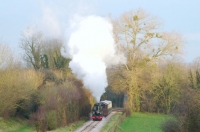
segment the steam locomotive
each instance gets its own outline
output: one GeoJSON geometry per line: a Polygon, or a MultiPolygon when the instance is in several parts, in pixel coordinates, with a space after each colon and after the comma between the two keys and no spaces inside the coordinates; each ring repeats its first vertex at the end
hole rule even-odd
{"type": "Polygon", "coordinates": [[[92,111],[92,117],[93,121],[97,121],[95,120],[100,121],[101,121],[103,117],[105,117],[110,114],[110,113],[112,109],[112,102],[107,100],[103,101],[99,101],[101,102],[94,104],[92,111]]]}

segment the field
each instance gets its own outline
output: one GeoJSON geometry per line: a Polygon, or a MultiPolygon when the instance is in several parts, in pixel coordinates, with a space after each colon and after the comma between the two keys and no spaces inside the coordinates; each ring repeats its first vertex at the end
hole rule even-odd
{"type": "Polygon", "coordinates": [[[160,125],[165,121],[170,118],[170,116],[158,114],[142,113],[133,113],[132,116],[125,118],[119,126],[117,132],[162,132],[161,128],[160,130],[160,125]]]}

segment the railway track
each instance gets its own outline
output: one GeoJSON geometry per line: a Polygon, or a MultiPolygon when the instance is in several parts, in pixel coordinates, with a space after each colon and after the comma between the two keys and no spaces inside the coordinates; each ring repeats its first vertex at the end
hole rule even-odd
{"type": "Polygon", "coordinates": [[[106,117],[104,117],[102,121],[91,121],[93,120],[89,121],[88,122],[85,126],[81,128],[74,132],[100,132],[101,128],[101,127],[105,125],[105,122],[109,121],[110,117],[116,113],[118,112],[122,112],[125,110],[122,108],[114,108],[110,111],[112,112],[106,117]]]}
{"type": "Polygon", "coordinates": [[[94,130],[95,128],[100,121],[91,121],[91,123],[84,128],[82,128],[84,129],[80,131],[82,132],[92,132],[93,128],[94,130]]]}

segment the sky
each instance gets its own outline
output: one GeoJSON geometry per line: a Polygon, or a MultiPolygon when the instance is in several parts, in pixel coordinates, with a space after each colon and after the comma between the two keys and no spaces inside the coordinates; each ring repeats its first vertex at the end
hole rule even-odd
{"type": "Polygon", "coordinates": [[[22,32],[28,27],[33,25],[37,25],[48,34],[51,36],[66,34],[64,28],[68,26],[71,17],[72,17],[76,14],[84,16],[92,15],[96,15],[104,17],[112,16],[112,18],[116,18],[123,14],[124,12],[128,12],[132,10],[136,10],[140,8],[144,10],[150,14],[155,16],[159,18],[163,23],[162,29],[166,31],[174,31],[178,32],[182,34],[186,40],[186,44],[184,48],[184,53],[183,57],[184,61],[190,63],[196,58],[200,56],[200,10],[199,6],[200,4],[200,0],[146,0],[0,0],[0,42],[6,43],[8,45],[13,49],[14,49],[15,53],[20,53],[19,45],[22,32]]]}

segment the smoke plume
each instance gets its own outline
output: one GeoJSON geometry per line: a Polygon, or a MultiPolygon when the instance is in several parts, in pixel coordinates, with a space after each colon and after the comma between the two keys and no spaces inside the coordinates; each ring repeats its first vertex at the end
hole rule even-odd
{"type": "Polygon", "coordinates": [[[104,93],[106,86],[107,88],[108,82],[107,84],[106,68],[110,66],[122,63],[125,63],[125,58],[121,55],[117,55],[114,41],[113,36],[113,28],[111,24],[108,19],[97,16],[89,16],[82,18],[76,19],[71,21],[71,28],[73,28],[72,32],[69,36],[68,42],[64,45],[64,49],[61,50],[64,57],[72,59],[69,65],[72,71],[77,77],[77,78],[82,80],[86,88],[90,89],[93,95],[98,102],[100,100],[100,96],[104,93]]]}
{"type": "Polygon", "coordinates": [[[59,3],[48,3],[44,2],[42,8],[42,17],[38,19],[36,25],[31,25],[23,32],[26,37],[32,36],[36,33],[41,33],[41,38],[59,39],[65,41],[61,52],[64,57],[72,59],[69,65],[72,71],[77,77],[77,78],[82,80],[86,88],[90,89],[93,95],[98,102],[100,100],[100,96],[104,93],[105,89],[108,85],[106,73],[106,68],[110,66],[125,63],[126,59],[123,55],[117,55],[114,41],[113,36],[113,29],[112,25],[108,19],[97,16],[92,16],[82,17],[76,14],[80,14],[83,16],[93,13],[93,10],[95,10],[94,2],[89,1],[85,3],[84,1],[75,1],[68,3],[64,6],[59,3]],[[67,26],[67,21],[69,21],[69,28],[65,29],[67,26]],[[74,19],[69,19],[72,17],[74,19]],[[66,33],[64,36],[64,32],[66,33]]]}

